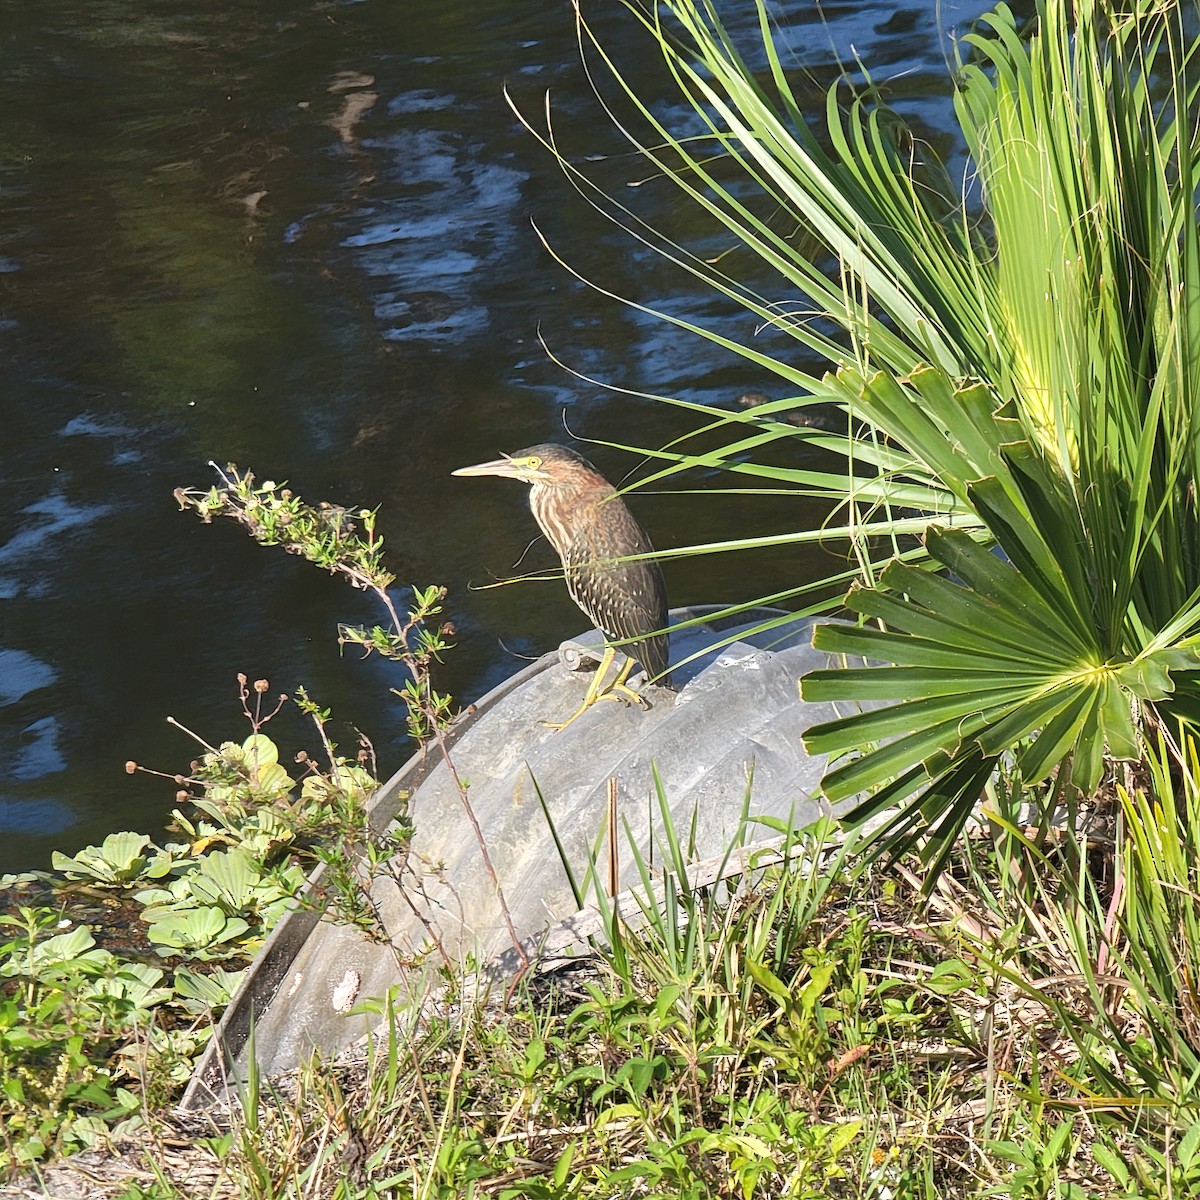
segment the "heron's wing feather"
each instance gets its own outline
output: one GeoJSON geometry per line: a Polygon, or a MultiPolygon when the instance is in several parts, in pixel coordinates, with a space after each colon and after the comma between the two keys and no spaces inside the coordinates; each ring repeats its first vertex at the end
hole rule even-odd
{"type": "Polygon", "coordinates": [[[573,598],[610,640],[632,640],[629,652],[651,676],[665,675],[668,667],[668,638],[664,635],[646,636],[666,627],[668,619],[666,595],[661,570],[656,562],[649,560],[626,561],[627,556],[653,552],[650,540],[618,497],[599,505],[580,522],[563,556],[567,584],[573,598]]]}

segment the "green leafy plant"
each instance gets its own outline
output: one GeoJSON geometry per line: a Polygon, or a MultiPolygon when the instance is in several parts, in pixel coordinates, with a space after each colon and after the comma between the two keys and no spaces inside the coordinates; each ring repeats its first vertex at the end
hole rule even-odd
{"type": "Polygon", "coordinates": [[[124,886],[141,879],[157,879],[167,874],[173,865],[171,855],[151,845],[151,840],[148,836],[125,832],[109,834],[100,846],[89,846],[71,858],[57,851],[52,853],[52,867],[69,879],[85,880],[92,883],[111,886],[124,886]]]}
{"type": "Polygon", "coordinates": [[[1169,1139],[1163,1149],[1145,1144],[1139,1153],[1124,1156],[1109,1142],[1100,1142],[1093,1147],[1093,1154],[1102,1167],[1107,1170],[1120,1190],[1114,1194],[1124,1200],[1165,1200],[1169,1197],[1192,1196],[1200,1193],[1200,1123],[1194,1123],[1182,1131],[1180,1136],[1169,1139]]]}
{"type": "Polygon", "coordinates": [[[1052,1197],[1064,1200],[1085,1200],[1085,1193],[1078,1185],[1069,1181],[1060,1183],[1060,1166],[1070,1151],[1074,1130],[1072,1121],[1064,1120],[1047,1131],[1035,1125],[1036,1135],[1021,1142],[1005,1141],[994,1142],[989,1147],[990,1153],[1014,1166],[1006,1181],[1007,1193],[1013,1200],[1048,1200],[1052,1197]]]}
{"type": "Polygon", "coordinates": [[[250,928],[249,923],[239,917],[228,917],[218,909],[210,906],[189,906],[186,910],[162,914],[150,924],[147,934],[152,943],[164,954],[183,954],[189,957],[203,959],[243,955],[247,949],[239,943],[250,928]]]}
{"type": "Polygon", "coordinates": [[[241,982],[244,972],[240,970],[232,971],[219,968],[201,973],[185,967],[175,970],[174,983],[177,1003],[193,1015],[202,1016],[222,1009],[229,1003],[241,982]]]}
{"type": "Polygon", "coordinates": [[[8,986],[0,986],[0,1122],[10,1161],[15,1165],[33,1162],[47,1154],[88,1146],[108,1128],[138,1113],[138,1097],[119,1084],[107,1060],[119,1039],[166,993],[157,988],[162,973],[118,962],[112,954],[98,947],[90,930],[80,925],[63,934],[50,932],[62,924],[59,914],[49,909],[20,906],[15,913],[0,913],[0,961],[0,975],[8,986]]]}
{"type": "MultiPolygon", "coordinates": [[[[167,1102],[187,1080],[220,1012],[229,1001],[242,973],[213,966],[202,973],[185,964],[248,958],[283,912],[305,879],[303,859],[314,860],[313,837],[351,813],[356,821],[374,781],[366,767],[340,757],[323,729],[328,718],[305,695],[300,702],[312,710],[327,762],[301,752],[302,783],[281,769],[277,745],[262,731],[284,700],[267,713],[261,705],[268,684],[239,676],[239,694],[252,734],[240,743],[207,744],[188,775],[158,773],[177,787],[173,827],[188,839],[158,849],[145,834],[119,833],[71,858],[55,856],[62,872],[10,878],[6,887],[57,888],[63,909],[21,904],[0,912],[0,1127],[10,1168],[83,1148],[115,1132],[130,1132],[146,1111],[167,1102]],[[98,942],[98,930],[70,918],[74,897],[97,886],[141,916],[145,940],[166,962],[163,967],[120,957],[98,942]]],[[[130,761],[128,771],[146,770],[130,761]]]]}
{"type": "MultiPolygon", "coordinates": [[[[806,698],[875,705],[810,731],[807,746],[836,760],[822,787],[838,803],[868,794],[857,816],[888,815],[879,832],[895,854],[919,840],[939,864],[1005,756],[1015,754],[1028,783],[1060,777],[1084,795],[1099,783],[1106,758],[1139,758],[1146,723],[1200,712],[1200,528],[1194,496],[1200,441],[1196,362],[1200,362],[1200,238],[1194,218],[1200,98],[1191,83],[1196,51],[1187,6],[1039,0],[1028,40],[1004,3],[965,36],[955,106],[979,187],[958,192],[865,75],[851,87],[848,74],[829,92],[824,122],[806,116],[761,0],[757,4],[766,70],[752,70],[708,2],[662,0],[625,5],[657,44],[689,107],[687,131],[669,127],[581,21],[582,42],[643,123],[631,136],[666,185],[676,185],[770,273],[778,292],[770,299],[667,236],[637,224],[636,234],[792,343],[777,355],[663,312],[668,321],[717,342],[778,377],[791,396],[744,412],[681,403],[698,417],[697,434],[725,430],[726,445],[694,456],[679,448],[651,452],[665,465],[642,483],[652,485],[697,463],[830,501],[823,527],[747,544],[846,539],[858,570],[789,590],[795,600],[860,575],[844,601],[863,627],[821,627],[818,647],[885,666],[816,672],[803,683],[806,698]],[[796,427],[784,418],[817,403],[846,413],[845,433],[796,427]],[[823,452],[821,467],[773,466],[764,450],[784,440],[823,452]],[[803,237],[779,230],[765,213],[786,213],[803,237]],[[825,375],[797,368],[795,350],[827,367],[825,375]]],[[[581,190],[618,220],[637,220],[596,188],[547,134],[542,135],[581,190]]]]}

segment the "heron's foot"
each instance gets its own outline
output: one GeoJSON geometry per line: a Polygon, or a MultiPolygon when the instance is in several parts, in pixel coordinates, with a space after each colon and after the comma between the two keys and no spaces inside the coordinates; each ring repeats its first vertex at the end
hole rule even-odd
{"type": "Polygon", "coordinates": [[[636,703],[641,708],[648,709],[652,707],[649,702],[634,689],[623,683],[614,682],[611,686],[595,695],[588,697],[566,721],[562,722],[541,721],[543,726],[556,731],[561,731],[570,725],[586,711],[601,701],[608,700],[619,701],[626,706],[636,703]]]}
{"type": "Polygon", "coordinates": [[[610,699],[618,700],[627,705],[633,702],[644,708],[650,708],[649,702],[625,682],[633,665],[632,660],[626,660],[613,682],[606,685],[604,681],[614,658],[614,650],[607,646],[598,669],[591,680],[583,701],[577,710],[564,722],[541,722],[545,727],[558,731],[566,728],[599,700],[610,699]]]}
{"type": "Polygon", "coordinates": [[[653,706],[639,691],[622,682],[618,681],[602,692],[595,698],[599,700],[619,700],[627,706],[632,703],[643,709],[649,709],[653,706]]]}

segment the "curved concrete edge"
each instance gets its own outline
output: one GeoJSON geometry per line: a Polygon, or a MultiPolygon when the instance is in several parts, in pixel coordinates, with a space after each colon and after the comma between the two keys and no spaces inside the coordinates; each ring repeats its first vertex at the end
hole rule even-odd
{"type": "MultiPolygon", "coordinates": [[[[230,1100],[230,1078],[256,1024],[264,1033],[259,1048],[281,1036],[290,1043],[277,1054],[266,1052],[263,1059],[276,1068],[316,1046],[308,1029],[328,1029],[332,1010],[349,1015],[336,1018],[341,1031],[322,1047],[333,1050],[364,1033],[370,1021],[351,1012],[355,997],[380,995],[396,984],[397,966],[387,947],[372,946],[352,927],[324,923],[312,900],[324,870],[316,870],[304,887],[300,904],[290,910],[264,944],[217,1027],[178,1107],[185,1112],[230,1100]],[[288,1029],[282,1032],[276,1019],[263,1019],[279,1005],[286,1010],[288,1029]]],[[[447,744],[454,746],[489,714],[499,730],[509,728],[514,739],[521,729],[538,728],[533,712],[548,687],[565,688],[561,676],[547,671],[565,653],[561,650],[543,656],[490,691],[454,724],[447,744]]],[[[427,748],[410,759],[378,792],[369,805],[371,826],[381,830],[395,817],[402,804],[436,773],[444,761],[440,750],[427,748]]],[[[592,731],[580,728],[550,744],[550,758],[565,756],[575,764],[589,737],[623,737],[632,712],[621,718],[614,711],[592,731]]],[[[778,610],[760,610],[715,623],[707,631],[710,636],[753,619],[770,620],[778,610]]],[[[545,748],[545,729],[528,744],[510,746],[528,775],[540,741],[545,748]]],[[[585,666],[594,648],[595,635],[568,644],[565,651],[585,666]]],[[[510,943],[498,956],[490,971],[501,974],[514,970],[520,958],[510,943]]],[[[672,614],[677,622],[724,611],[720,605],[679,610],[672,614]]],[[[419,969],[404,981],[416,995],[427,985],[419,969]]],[[[376,897],[393,912],[402,907],[403,895],[376,897]]],[[[553,912],[547,910],[542,932],[527,939],[531,947],[541,945],[545,926],[553,924],[553,912]]],[[[703,683],[696,697],[704,708],[718,699],[705,694],[703,683]]],[[[418,803],[417,826],[429,816],[418,803]]],[[[801,825],[817,814],[810,809],[800,818],[801,825]]],[[[671,707],[661,708],[655,720],[669,716],[671,707]]],[[[570,679],[572,689],[583,685],[570,679]]]]}
{"type": "MultiPolygon", "coordinates": [[[[227,1103],[229,1096],[228,1076],[230,1067],[249,1040],[256,1014],[268,1005],[323,916],[314,899],[326,871],[323,864],[314,868],[299,893],[296,901],[279,921],[246,969],[243,979],[215,1028],[178,1105],[178,1112],[194,1112],[216,1101],[227,1103]]],[[[433,744],[416,753],[376,791],[368,802],[367,813],[372,830],[381,831],[394,819],[403,804],[443,756],[440,748],[433,744]]],[[[464,711],[447,732],[446,744],[448,748],[478,719],[538,675],[558,658],[558,651],[548,653],[495,687],[464,711]]]]}

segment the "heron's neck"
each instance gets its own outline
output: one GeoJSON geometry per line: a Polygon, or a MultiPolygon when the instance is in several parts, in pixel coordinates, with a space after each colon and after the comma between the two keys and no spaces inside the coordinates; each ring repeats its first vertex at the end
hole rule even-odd
{"type": "Polygon", "coordinates": [[[539,527],[561,557],[574,537],[574,533],[585,522],[595,506],[614,494],[614,489],[600,477],[575,482],[554,484],[534,484],[530,490],[530,507],[539,527]]]}

